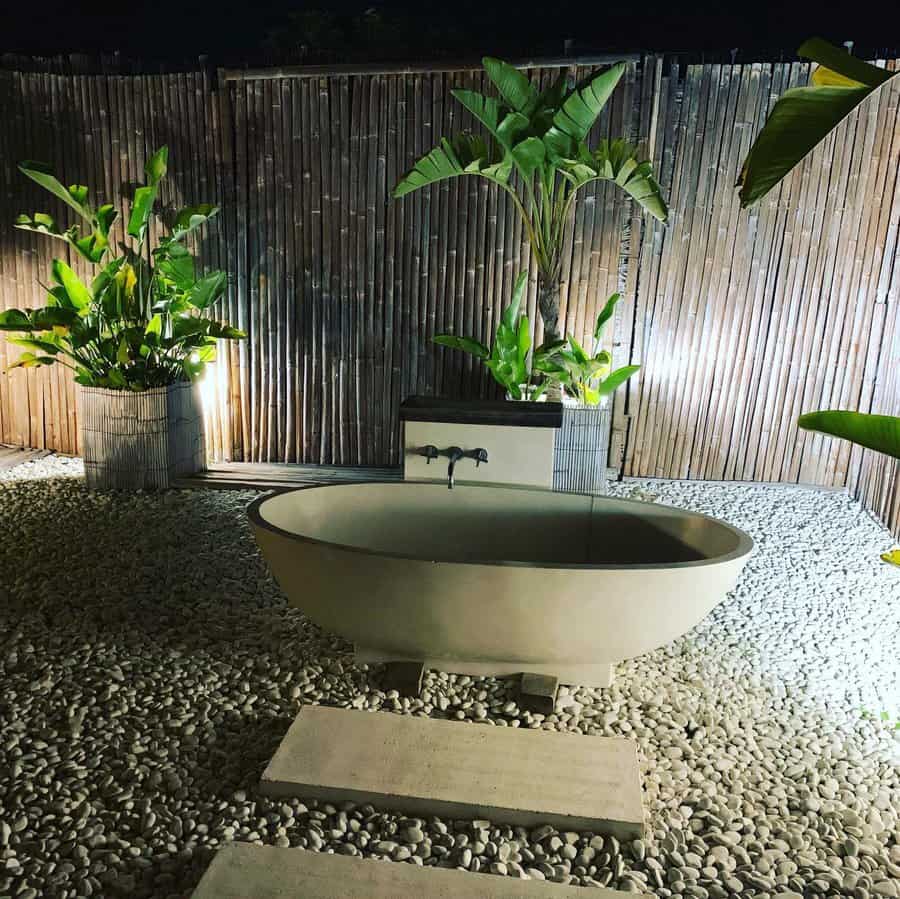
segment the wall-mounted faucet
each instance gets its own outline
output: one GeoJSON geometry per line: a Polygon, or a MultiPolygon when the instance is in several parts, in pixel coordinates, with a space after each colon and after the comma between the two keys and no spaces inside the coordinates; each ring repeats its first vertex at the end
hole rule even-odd
{"type": "Polygon", "coordinates": [[[488,454],[486,449],[480,448],[469,450],[464,450],[457,446],[452,446],[440,450],[433,445],[425,445],[418,450],[419,455],[425,456],[428,464],[434,459],[442,456],[449,459],[448,472],[448,489],[452,489],[455,484],[455,468],[458,461],[465,458],[474,459],[477,468],[483,462],[488,463],[488,454]]]}

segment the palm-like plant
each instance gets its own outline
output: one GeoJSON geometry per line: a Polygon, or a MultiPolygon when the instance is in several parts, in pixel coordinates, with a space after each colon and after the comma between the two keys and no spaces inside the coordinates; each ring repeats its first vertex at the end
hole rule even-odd
{"type": "Polygon", "coordinates": [[[208,317],[209,309],[225,294],[227,275],[219,270],[198,276],[194,259],[184,240],[217,214],[218,208],[208,204],[186,207],[178,213],[168,235],[161,236],[154,250],[147,246],[148,229],[161,182],[167,171],[168,149],[164,146],[146,163],[146,184],[136,189],[126,231],[134,245],[121,247],[121,256],[105,261],[111,249],[109,235],[117,214],[111,203],[95,209],[88,203],[88,188],[78,185],[64,186],[43,163],[23,162],[19,170],[77,212],[88,226],[83,231],[76,223],[63,231],[49,214],[19,215],[15,226],[63,241],[90,263],[103,266],[89,286],[61,259],[52,260],[52,286],[46,286],[47,306],[36,309],[10,309],[0,313],[0,331],[14,332],[6,339],[26,350],[10,368],[31,368],[60,364],[74,370],[76,382],[88,387],[140,391],[200,377],[207,363],[215,360],[217,339],[241,339],[247,335],[234,327],[208,317]]]}
{"type": "Polygon", "coordinates": [[[540,93],[522,72],[498,59],[487,57],[482,60],[487,74],[499,92],[499,99],[461,88],[451,93],[487,130],[489,138],[467,132],[446,140],[422,157],[393,190],[396,198],[440,181],[460,176],[479,176],[497,185],[508,194],[524,224],[538,267],[538,301],[547,341],[557,339],[564,230],[579,189],[596,181],[613,181],[653,217],[665,223],[668,211],[648,161],[639,161],[636,148],[625,140],[602,139],[592,148],[586,143],[589,133],[624,72],[625,63],[618,63],[568,91],[564,74],[546,90],[540,93]],[[518,190],[511,181],[514,173],[518,180],[518,190]]]}

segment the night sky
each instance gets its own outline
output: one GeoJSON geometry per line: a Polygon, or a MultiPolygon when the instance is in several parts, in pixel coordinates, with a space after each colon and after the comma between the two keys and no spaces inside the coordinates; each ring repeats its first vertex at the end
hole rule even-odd
{"type": "Polygon", "coordinates": [[[573,53],[647,51],[702,53],[721,56],[736,48],[738,59],[788,57],[805,37],[818,34],[837,43],[853,39],[856,52],[864,55],[900,48],[900,0],[829,3],[763,0],[680,3],[657,0],[598,0],[576,3],[569,0],[546,0],[542,3],[437,2],[376,2],[272,0],[197,0],[174,3],[145,0],[81,3],[72,0],[43,0],[39,6],[6,0],[0,35],[0,51],[32,55],[121,52],[126,57],[151,62],[189,61],[204,53],[215,64],[256,64],[274,61],[312,62],[474,60],[486,52],[515,57],[562,55],[567,40],[573,53]]]}

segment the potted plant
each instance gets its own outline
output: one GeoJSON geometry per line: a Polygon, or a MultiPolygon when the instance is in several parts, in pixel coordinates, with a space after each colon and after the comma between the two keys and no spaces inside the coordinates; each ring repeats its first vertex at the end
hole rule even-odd
{"type": "Polygon", "coordinates": [[[508,399],[537,401],[544,392],[545,384],[531,384],[531,363],[530,352],[532,344],[529,319],[520,309],[528,273],[521,273],[516,280],[510,305],[504,310],[491,349],[474,338],[445,333],[436,335],[433,340],[436,344],[464,351],[483,361],[498,384],[503,388],[508,399]]]}
{"type": "MultiPolygon", "coordinates": [[[[566,387],[566,396],[581,390],[581,401],[592,399],[595,380],[605,363],[593,356],[580,361],[583,350],[561,337],[559,328],[560,286],[565,229],[579,191],[594,182],[611,182],[631,197],[644,211],[664,223],[669,214],[649,162],[638,158],[637,148],[623,139],[602,139],[589,146],[587,137],[626,69],[620,62],[570,88],[563,73],[547,90],[539,91],[521,71],[501,60],[485,56],[483,66],[500,97],[486,96],[475,91],[458,89],[451,93],[487,131],[487,137],[466,132],[442,142],[414,164],[393,190],[395,199],[449,178],[472,176],[485,179],[505,191],[522,221],[537,267],[537,302],[543,325],[544,347],[534,353],[537,360],[553,346],[560,352],[544,380],[546,395],[556,398],[560,387],[566,387]]],[[[598,417],[596,407],[591,407],[589,430],[580,432],[579,439],[590,437],[597,443],[591,452],[591,465],[602,456],[604,470],[591,476],[590,484],[605,482],[605,456],[609,430],[599,430],[593,420],[608,426],[608,417],[598,417]]],[[[559,475],[558,489],[570,489],[568,475],[559,475]]],[[[469,346],[477,356],[488,348],[469,346]]],[[[453,345],[467,349],[458,337],[453,345]]],[[[577,416],[573,411],[565,413],[573,422],[577,416]]],[[[516,391],[508,391],[511,398],[518,398],[516,391]]]]}
{"type": "Polygon", "coordinates": [[[611,354],[600,346],[604,331],[622,295],[616,292],[609,298],[598,316],[593,333],[594,346],[589,354],[574,337],[553,341],[535,349],[532,354],[528,317],[519,312],[527,276],[523,272],[516,280],[511,304],[504,311],[491,349],[474,338],[441,333],[433,338],[435,343],[467,352],[482,360],[505,391],[508,399],[537,401],[544,398],[549,387],[556,386],[561,394],[563,405],[560,432],[554,444],[553,480],[555,489],[589,492],[605,492],[609,425],[608,397],[640,369],[638,365],[623,366],[613,371],[611,354]]]}
{"type": "Polygon", "coordinates": [[[13,309],[0,313],[0,330],[13,333],[7,339],[25,350],[11,368],[30,368],[59,364],[71,369],[80,388],[80,414],[86,477],[90,487],[163,488],[174,479],[205,467],[204,434],[197,382],[207,364],[215,360],[217,339],[243,339],[244,333],[207,315],[226,289],[227,277],[221,270],[199,275],[185,239],[216,215],[219,209],[207,204],[186,207],[175,215],[168,233],[151,250],[147,233],[161,183],[167,169],[168,149],[163,146],[145,165],[146,183],[135,191],[126,231],[131,245],[120,244],[118,255],[113,255],[109,234],[118,214],[110,203],[94,209],[88,202],[88,189],[80,185],[64,186],[43,163],[23,162],[19,169],[73,210],[87,223],[62,229],[46,212],[19,216],[15,226],[65,242],[75,253],[100,270],[88,286],[63,259],[53,259],[46,306],[38,309],[13,309]]]}

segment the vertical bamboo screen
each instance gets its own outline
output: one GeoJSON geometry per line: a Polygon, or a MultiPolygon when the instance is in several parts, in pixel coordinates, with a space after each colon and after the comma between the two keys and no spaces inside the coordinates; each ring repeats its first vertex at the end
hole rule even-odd
{"type": "MultiPolygon", "coordinates": [[[[216,202],[224,210],[198,247],[204,264],[229,270],[232,283],[221,313],[249,331],[250,340],[224,352],[207,386],[210,445],[217,458],[383,465],[399,460],[398,404],[407,394],[494,395],[495,386],[468,358],[429,343],[435,331],[452,330],[488,339],[518,271],[532,268],[520,224],[496,190],[467,177],[392,202],[389,192],[401,173],[442,135],[474,124],[448,93],[454,86],[482,87],[483,75],[474,71],[217,79],[202,71],[162,75],[61,75],[0,71],[0,308],[39,305],[51,258],[66,247],[10,228],[16,213],[46,210],[69,223],[68,213],[15,171],[14,162],[28,157],[51,161],[67,182],[88,183],[93,195],[128,204],[118,185],[139,179],[145,157],[163,142],[170,146],[170,175],[162,202],[216,202]]],[[[562,305],[569,332],[586,337],[599,306],[615,288],[626,292],[615,327],[616,361],[637,360],[644,368],[615,404],[611,458],[629,474],[676,477],[803,481],[852,487],[878,515],[900,530],[900,478],[897,463],[795,429],[799,411],[828,406],[900,413],[897,232],[900,221],[898,86],[866,105],[776,191],[749,213],[739,210],[733,184],[741,160],[776,95],[808,76],[802,64],[678,65],[649,56],[629,69],[597,131],[641,139],[655,162],[673,211],[666,229],[642,219],[617,192],[604,186],[585,194],[568,229],[562,305]]],[[[79,451],[73,386],[65,370],[56,368],[0,375],[0,442],[79,451]]],[[[559,69],[535,68],[529,74],[547,84],[559,69]]],[[[0,367],[15,358],[15,349],[0,340],[0,367]]],[[[533,277],[528,308],[535,321],[533,277]]]]}

